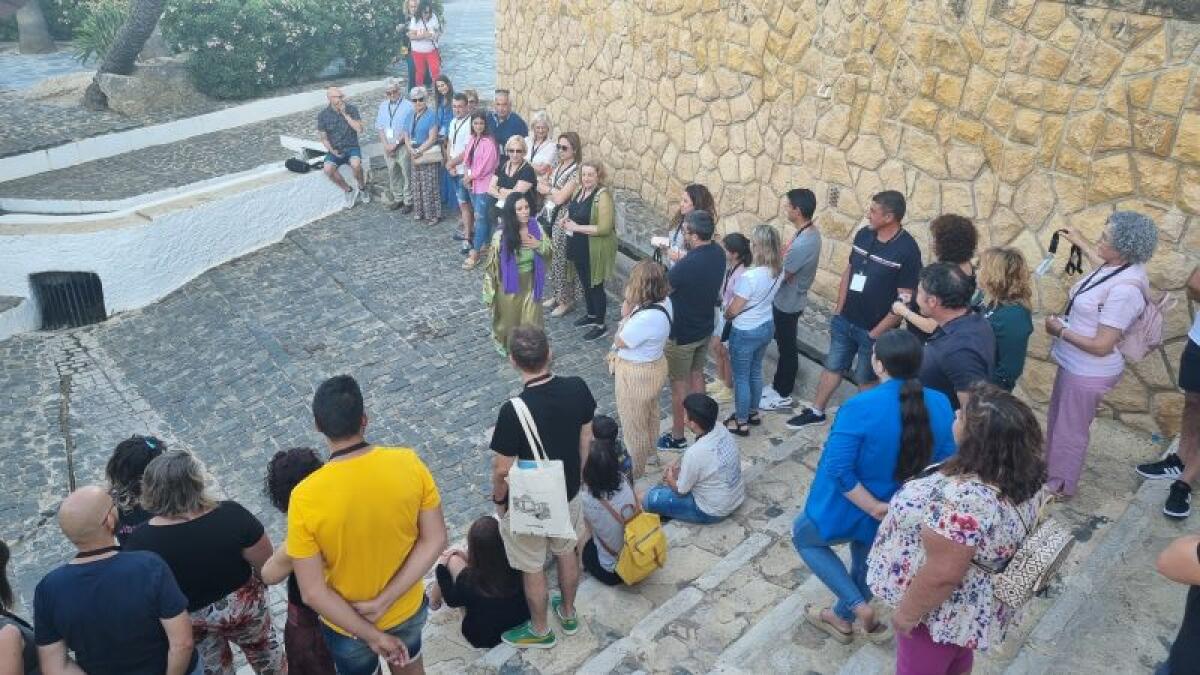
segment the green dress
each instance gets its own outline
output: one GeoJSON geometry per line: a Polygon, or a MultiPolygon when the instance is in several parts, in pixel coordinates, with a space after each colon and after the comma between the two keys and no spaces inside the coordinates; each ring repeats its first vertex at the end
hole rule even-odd
{"type": "Polygon", "coordinates": [[[540,328],[544,326],[542,303],[533,297],[533,263],[535,254],[541,256],[546,270],[552,253],[552,238],[543,234],[537,250],[521,249],[517,252],[517,265],[519,272],[519,291],[514,294],[505,293],[500,276],[500,257],[502,231],[497,230],[493,235],[485,267],[483,286],[483,302],[492,308],[492,336],[496,350],[503,356],[507,356],[507,341],[509,333],[513,328],[523,325],[531,325],[540,328]]]}

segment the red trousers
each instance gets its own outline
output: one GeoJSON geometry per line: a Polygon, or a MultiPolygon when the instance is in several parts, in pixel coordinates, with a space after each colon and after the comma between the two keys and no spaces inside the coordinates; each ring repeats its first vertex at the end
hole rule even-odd
{"type": "Polygon", "coordinates": [[[413,51],[412,56],[414,61],[415,75],[415,81],[414,86],[421,86],[425,84],[425,78],[427,70],[430,78],[430,84],[439,77],[441,64],[439,51],[436,49],[430,52],[421,52],[413,51]]]}

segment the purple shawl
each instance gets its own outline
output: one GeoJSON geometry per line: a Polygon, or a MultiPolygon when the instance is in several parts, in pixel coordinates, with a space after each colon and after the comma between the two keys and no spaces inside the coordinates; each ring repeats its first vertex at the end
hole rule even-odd
{"type": "MultiPolygon", "coordinates": [[[[514,294],[518,292],[520,283],[517,257],[513,251],[508,250],[505,239],[501,236],[500,249],[500,275],[503,286],[503,291],[507,294],[514,294]]],[[[545,279],[544,263],[540,254],[535,252],[533,256],[533,296],[536,301],[542,301],[545,279]]],[[[528,231],[535,239],[542,240],[542,234],[537,220],[535,216],[528,222],[528,231]]]]}

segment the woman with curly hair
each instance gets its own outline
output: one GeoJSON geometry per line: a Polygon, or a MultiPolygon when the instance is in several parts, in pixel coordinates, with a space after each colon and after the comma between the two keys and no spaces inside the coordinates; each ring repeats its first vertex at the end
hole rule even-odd
{"type": "Polygon", "coordinates": [[[1158,242],[1157,226],[1148,216],[1130,211],[1118,211],[1110,215],[1098,244],[1094,247],[1073,230],[1067,230],[1067,238],[1083,252],[1096,269],[1071,288],[1066,307],[1061,315],[1050,315],[1045,320],[1045,330],[1054,340],[1050,355],[1059,366],[1049,403],[1046,438],[1050,489],[1067,497],[1075,494],[1090,438],[1090,427],[1102,398],[1117,385],[1124,371],[1125,359],[1116,346],[1145,309],[1150,291],[1145,265],[1152,257],[1158,242]]]}
{"type": "Polygon", "coordinates": [[[612,347],[612,368],[615,379],[615,395],[618,414],[625,428],[625,437],[632,459],[632,478],[639,478],[644,472],[646,463],[651,454],[656,452],[655,439],[659,430],[659,397],[667,376],[667,365],[664,350],[671,328],[673,313],[666,274],[662,266],[650,260],[642,260],[634,266],[626,286],[621,318],[612,347]]]}
{"type": "Polygon", "coordinates": [[[666,243],[659,247],[664,252],[663,259],[664,264],[669,268],[687,253],[684,243],[684,220],[687,214],[697,210],[706,211],[716,220],[717,216],[714,199],[708,188],[701,184],[688,184],[683,189],[677,209],[670,222],[666,243]]]}
{"type": "MultiPolygon", "coordinates": [[[[260,572],[265,584],[274,585],[286,579],[288,604],[284,635],[285,647],[290,675],[325,675],[334,672],[334,663],[321,632],[319,615],[304,603],[298,584],[293,574],[292,561],[282,546],[271,555],[260,572]]],[[[275,453],[268,465],[264,486],[264,491],[271,504],[286,515],[292,490],[309,475],[322,467],[324,463],[317,451],[311,448],[297,447],[275,453]]]]}
{"type": "Polygon", "coordinates": [[[1012,391],[1024,368],[1029,338],[1032,332],[1031,304],[1032,292],[1030,271],[1022,253],[1014,248],[996,248],[986,249],[980,257],[977,279],[983,298],[982,312],[992,328],[996,343],[995,366],[991,382],[1008,391],[1012,391]]]}
{"type": "Polygon", "coordinates": [[[991,384],[976,384],[952,429],[959,451],[931,474],[906,482],[890,501],[869,556],[867,581],[874,594],[893,609],[892,624],[896,634],[896,674],[901,675],[947,675],[971,672],[974,651],[999,646],[1021,612],[995,598],[991,570],[1003,570],[1023,540],[1047,496],[1042,488],[1046,475],[1041,431],[1036,417],[1026,404],[991,384]]]}
{"type": "Polygon", "coordinates": [[[151,518],[151,514],[142,507],[140,500],[142,489],[142,477],[147,465],[166,450],[166,445],[160,440],[152,436],[134,435],[118,444],[106,465],[105,472],[109,485],[109,490],[117,509],[118,520],[115,535],[122,546],[131,533],[151,518]]]}
{"type": "MultiPolygon", "coordinates": [[[[933,219],[929,226],[933,252],[936,262],[943,262],[957,265],[970,279],[975,279],[976,271],[971,261],[975,256],[978,239],[978,231],[971,219],[955,214],[944,214],[933,219]]],[[[938,327],[937,322],[931,318],[920,315],[915,296],[906,300],[893,303],[893,312],[905,320],[909,331],[925,342],[938,327]]]]}

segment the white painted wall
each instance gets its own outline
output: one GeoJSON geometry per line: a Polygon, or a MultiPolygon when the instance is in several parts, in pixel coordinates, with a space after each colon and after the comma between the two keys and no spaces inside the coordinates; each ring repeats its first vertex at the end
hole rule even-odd
{"type": "Polygon", "coordinates": [[[40,317],[35,303],[29,299],[25,299],[14,308],[0,313],[0,341],[17,334],[36,330],[40,324],[40,317]]]}
{"type": "MultiPolygon", "coordinates": [[[[45,271],[85,271],[99,274],[109,314],[139,308],[159,300],[208,269],[279,240],[289,231],[342,209],[343,196],[319,171],[299,176],[274,165],[224,187],[181,193],[156,204],[142,204],[140,209],[94,216],[44,216],[0,217],[0,295],[32,298],[28,275],[45,271]]],[[[27,312],[13,319],[12,331],[35,329],[27,312]]],[[[0,324],[0,340],[11,334],[0,324]]]]}
{"type": "MultiPolygon", "coordinates": [[[[137,150],[147,147],[172,143],[196,136],[254,123],[326,105],[325,93],[323,89],[256,101],[197,116],[146,127],[87,138],[43,150],[0,158],[0,182],[6,181],[64,168],[137,150]]],[[[348,96],[378,89],[384,85],[384,79],[351,84],[341,87],[348,96]]]]}

